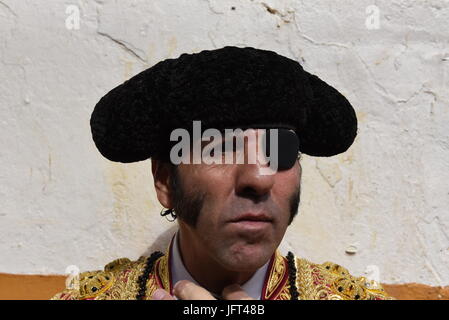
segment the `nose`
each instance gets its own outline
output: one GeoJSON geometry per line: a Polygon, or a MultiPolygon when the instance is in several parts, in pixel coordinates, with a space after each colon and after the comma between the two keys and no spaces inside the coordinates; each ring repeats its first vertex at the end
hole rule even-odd
{"type": "Polygon", "coordinates": [[[261,174],[261,166],[258,164],[239,164],[237,169],[236,190],[237,195],[248,198],[250,198],[257,202],[262,200],[268,197],[274,184],[274,175],[267,175],[261,174]]]}
{"type": "MultiPolygon", "coordinates": [[[[246,161],[242,164],[237,164],[236,177],[236,191],[237,195],[251,199],[257,202],[262,200],[269,196],[270,193],[275,181],[275,174],[267,174],[267,172],[268,164],[261,164],[258,158],[256,163],[250,163],[246,161]]],[[[249,157],[247,152],[251,152],[251,149],[247,143],[245,143],[245,158],[249,157]]],[[[259,144],[256,148],[260,148],[259,144]]]]}

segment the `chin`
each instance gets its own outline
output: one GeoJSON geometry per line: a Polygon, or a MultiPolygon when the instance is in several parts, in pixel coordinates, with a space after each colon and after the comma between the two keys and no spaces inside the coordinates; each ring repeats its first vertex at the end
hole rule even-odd
{"type": "Polygon", "coordinates": [[[269,261],[275,250],[275,249],[268,248],[259,244],[260,245],[245,245],[237,246],[232,248],[223,256],[222,263],[228,270],[236,271],[241,272],[249,271],[253,271],[263,266],[267,262],[269,261]]]}

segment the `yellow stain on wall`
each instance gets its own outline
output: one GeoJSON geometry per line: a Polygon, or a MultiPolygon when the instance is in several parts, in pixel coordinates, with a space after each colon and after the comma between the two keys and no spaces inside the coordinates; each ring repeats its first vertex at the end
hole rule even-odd
{"type": "Polygon", "coordinates": [[[160,211],[160,205],[157,199],[154,189],[154,183],[151,171],[151,162],[149,160],[133,163],[126,163],[108,162],[105,169],[105,179],[110,188],[113,198],[113,216],[112,231],[122,236],[128,236],[132,234],[136,236],[139,234],[143,236],[145,229],[145,224],[148,223],[150,218],[160,211]]]}
{"type": "Polygon", "coordinates": [[[362,123],[366,121],[367,113],[362,111],[358,111],[357,113],[356,111],[356,116],[359,123],[362,123]]]}
{"type": "Polygon", "coordinates": [[[112,193],[113,197],[113,212],[114,216],[113,223],[112,227],[114,231],[121,231],[126,220],[126,205],[129,193],[129,190],[127,190],[127,182],[128,178],[127,173],[124,167],[119,163],[111,162],[113,163],[108,163],[107,167],[106,176],[108,184],[111,188],[112,193]]]}
{"type": "Polygon", "coordinates": [[[155,57],[155,47],[154,43],[150,43],[148,46],[147,55],[147,59],[149,63],[149,65],[151,65],[153,64],[153,60],[155,57]]]}
{"type": "Polygon", "coordinates": [[[175,36],[172,36],[168,41],[168,57],[172,57],[173,54],[177,47],[177,40],[175,36]]]}
{"type": "Polygon", "coordinates": [[[124,79],[127,80],[133,76],[133,68],[134,62],[132,61],[125,60],[124,63],[124,79]]]}

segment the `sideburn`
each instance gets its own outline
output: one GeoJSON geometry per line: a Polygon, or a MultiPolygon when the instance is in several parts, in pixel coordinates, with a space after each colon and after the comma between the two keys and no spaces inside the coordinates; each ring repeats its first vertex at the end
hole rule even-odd
{"type": "Polygon", "coordinates": [[[290,225],[297,214],[298,212],[300,200],[300,193],[301,191],[300,184],[297,189],[293,195],[291,197],[289,202],[290,204],[290,219],[288,225],[290,225]]]}
{"type": "Polygon", "coordinates": [[[299,169],[299,183],[294,194],[291,197],[289,202],[290,204],[290,219],[288,225],[292,223],[294,218],[298,213],[299,206],[300,202],[301,186],[302,182],[302,168],[300,162],[300,158],[298,158],[299,169]]]}
{"type": "Polygon", "coordinates": [[[176,165],[171,165],[170,172],[170,187],[173,192],[173,198],[174,210],[178,218],[183,221],[189,225],[193,228],[195,228],[202,208],[205,195],[202,193],[194,192],[190,194],[186,194],[185,190],[180,179],[176,165]]]}

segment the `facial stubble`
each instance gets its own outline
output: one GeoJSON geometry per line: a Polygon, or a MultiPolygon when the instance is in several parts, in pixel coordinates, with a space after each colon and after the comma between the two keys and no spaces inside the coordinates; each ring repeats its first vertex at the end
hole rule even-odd
{"type": "MultiPolygon", "coordinates": [[[[178,218],[194,229],[195,229],[200,215],[205,213],[202,210],[206,193],[205,191],[200,191],[192,189],[191,191],[187,193],[184,188],[183,184],[179,175],[177,167],[173,166],[170,173],[170,187],[172,192],[173,208],[178,218]]],[[[293,218],[297,215],[300,201],[301,183],[301,179],[295,189],[295,192],[290,196],[289,201],[290,218],[289,219],[288,225],[292,224],[293,218]]]]}

